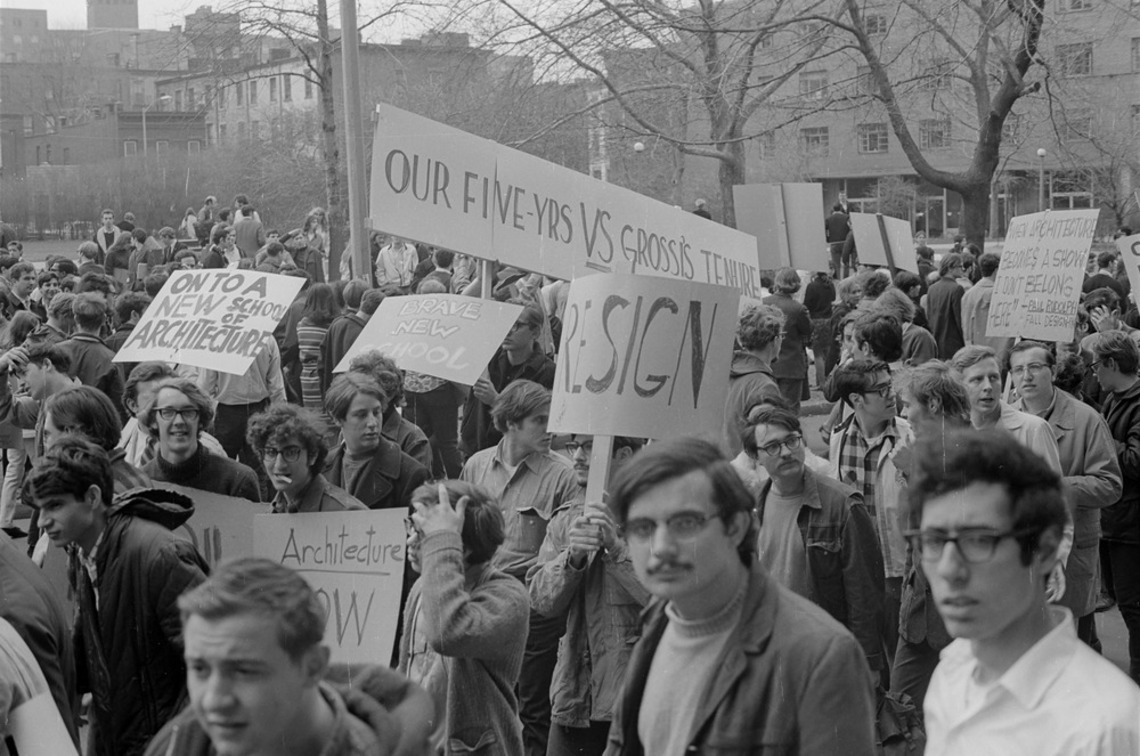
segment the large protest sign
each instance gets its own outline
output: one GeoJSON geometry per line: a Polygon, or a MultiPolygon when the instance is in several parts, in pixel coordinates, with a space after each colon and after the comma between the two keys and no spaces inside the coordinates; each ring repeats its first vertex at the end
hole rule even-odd
{"type": "MultiPolygon", "coordinates": [[[[1140,234],[1119,238],[1116,243],[1122,263],[1126,270],[1131,286],[1131,290],[1134,301],[1140,299],[1140,258],[1140,234]]],[[[1122,302],[1122,310],[1127,309],[1122,302]]]]}
{"type": "Polygon", "coordinates": [[[270,505],[192,488],[188,488],[165,482],[157,482],[153,485],[184,494],[194,502],[194,513],[186,523],[174,531],[176,535],[191,541],[212,569],[223,560],[253,554],[253,525],[255,516],[270,512],[270,505]]]}
{"type": "Polygon", "coordinates": [[[558,357],[549,427],[552,432],[621,435],[655,438],[676,434],[719,433],[722,425],[739,295],[724,287],[636,277],[598,275],[572,280],[565,312],[561,347],[558,357]]]}
{"type": "Polygon", "coordinates": [[[472,386],[485,368],[521,313],[522,306],[455,295],[414,295],[386,298],[365,326],[360,335],[334,370],[339,373],[347,370],[352,359],[362,352],[377,349],[393,358],[401,368],[472,386]]]}
{"type": "Polygon", "coordinates": [[[1070,341],[1073,337],[1079,299],[1089,251],[1097,223],[1098,209],[1060,211],[1054,210],[1012,218],[1007,231],[993,293],[986,330],[987,335],[1015,337],[1048,341],[1070,341]]]}
{"type": "Polygon", "coordinates": [[[863,213],[850,213],[850,219],[859,262],[865,264],[885,266],[917,273],[918,269],[913,234],[909,223],[904,220],[879,214],[863,213]]]}
{"type": "Polygon", "coordinates": [[[138,362],[154,360],[178,363],[240,375],[246,372],[266,338],[270,337],[303,284],[301,278],[244,270],[209,269],[205,270],[180,270],[172,274],[114,358],[114,362],[138,362]]]}
{"type": "Polygon", "coordinates": [[[379,105],[375,135],[370,192],[371,226],[386,232],[568,280],[594,271],[643,275],[729,286],[748,296],[758,296],[760,284],[756,242],[752,236],[627,190],[388,105],[379,105]]]}
{"type": "Polygon", "coordinates": [[[822,185],[817,183],[784,183],[776,185],[751,184],[734,186],[733,190],[738,228],[756,237],[759,262],[762,268],[773,269],[786,266],[809,271],[827,270],[831,263],[823,224],[820,220],[824,215],[823,208],[822,185]]]}
{"type": "Polygon", "coordinates": [[[328,619],[325,640],[332,650],[333,659],[338,662],[387,664],[390,659],[399,618],[399,606],[404,573],[406,541],[403,509],[262,515],[254,518],[254,554],[272,560],[297,571],[309,582],[324,605],[328,619]]]}

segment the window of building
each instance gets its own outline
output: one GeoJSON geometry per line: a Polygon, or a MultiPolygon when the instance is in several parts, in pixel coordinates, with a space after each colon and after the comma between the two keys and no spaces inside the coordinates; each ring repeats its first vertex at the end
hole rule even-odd
{"type": "Polygon", "coordinates": [[[250,106],[258,104],[258,83],[255,79],[248,82],[248,98],[250,106]]]}
{"type": "Polygon", "coordinates": [[[287,75],[282,78],[282,100],[289,103],[292,99],[291,84],[292,76],[287,75]]]}
{"type": "Polygon", "coordinates": [[[269,102],[277,102],[277,90],[278,82],[276,77],[272,77],[274,78],[269,79],[269,102]]]}
{"type": "Polygon", "coordinates": [[[1140,37],[1135,37],[1131,39],[1131,72],[1140,72],[1140,37]]]}
{"type": "Polygon", "coordinates": [[[138,144],[137,140],[124,140],[124,156],[128,157],[138,155],[138,144]]]}
{"type": "Polygon", "coordinates": [[[919,145],[921,149],[938,149],[950,146],[950,131],[951,125],[949,119],[925,119],[920,121],[919,138],[919,145]]]}
{"type": "Polygon", "coordinates": [[[190,154],[197,154],[201,152],[201,140],[189,140],[187,143],[187,152],[190,154]]]}
{"type": "Polygon", "coordinates": [[[1054,209],[1069,209],[1088,208],[1092,207],[1092,173],[1085,171],[1059,171],[1049,174],[1049,186],[1050,206],[1054,209]]]}
{"type": "Polygon", "coordinates": [[[888,149],[888,128],[886,123],[858,124],[858,151],[863,154],[878,153],[886,153],[888,149]]]}
{"type": "Polygon", "coordinates": [[[1058,0],[1058,10],[1061,12],[1067,12],[1088,10],[1093,8],[1093,0],[1058,0]]]}
{"type": "Polygon", "coordinates": [[[829,129],[825,126],[820,127],[809,127],[800,129],[800,142],[801,150],[812,154],[816,156],[827,155],[829,148],[829,129]]]}
{"type": "Polygon", "coordinates": [[[812,100],[821,100],[827,98],[828,86],[828,74],[825,70],[820,72],[805,72],[800,74],[799,79],[799,93],[802,98],[812,100]]]}
{"type": "Polygon", "coordinates": [[[304,80],[304,99],[307,100],[312,99],[313,93],[313,89],[312,82],[307,76],[304,80]]]}
{"type": "Polygon", "coordinates": [[[1085,140],[1092,138],[1093,124],[1092,114],[1087,111],[1078,111],[1065,114],[1065,127],[1063,132],[1063,136],[1066,142],[1085,140]]]}
{"type": "Polygon", "coordinates": [[[242,106],[244,97],[244,86],[243,82],[239,82],[235,84],[236,102],[236,106],[242,106]]]}
{"type": "Polygon", "coordinates": [[[758,135],[756,139],[759,156],[762,159],[767,159],[775,157],[776,149],[776,136],[774,131],[765,131],[758,135]]]}
{"type": "Polygon", "coordinates": [[[169,140],[156,140],[155,145],[155,151],[158,156],[163,156],[169,153],[169,140]]]}
{"type": "Polygon", "coordinates": [[[921,85],[925,90],[943,90],[951,88],[954,63],[946,59],[938,59],[925,67],[922,74],[923,78],[921,85]]]}
{"type": "Polygon", "coordinates": [[[1093,64],[1093,46],[1091,42],[1057,45],[1056,51],[1059,73],[1065,76],[1086,76],[1092,74],[1093,64]]]}
{"type": "Polygon", "coordinates": [[[887,32],[887,17],[882,14],[868,14],[864,16],[864,26],[867,34],[872,36],[885,35],[887,32]]]}

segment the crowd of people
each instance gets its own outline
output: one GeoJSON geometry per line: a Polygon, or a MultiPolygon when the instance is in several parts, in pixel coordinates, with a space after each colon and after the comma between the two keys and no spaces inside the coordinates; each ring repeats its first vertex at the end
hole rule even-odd
{"type": "Polygon", "coordinates": [[[1113,252],[1093,256],[1072,340],[1057,343],[989,337],[985,325],[1000,257],[965,245],[940,257],[920,248],[918,273],[862,267],[835,210],[827,225],[835,269],[803,280],[792,268],[773,272],[764,301],[741,309],[719,437],[611,438],[602,498],[586,498],[595,438],[552,435],[548,427],[567,282],[498,267],[488,293],[472,259],[391,237],[374,239],[372,272],[327,284],[327,218],[319,208],[286,235],[267,227],[242,195],[224,209],[213,198],[155,236],[109,211],[75,259],[51,258],[42,271],[21,259],[18,241],[0,259],[4,346],[0,355],[0,442],[6,461],[0,505],[0,754],[124,756],[443,754],[674,756],[687,753],[1140,755],[1140,320],[1113,252]],[[210,566],[193,543],[174,532],[194,515],[194,490],[266,502],[276,514],[392,509],[405,511],[406,573],[399,605],[376,608],[400,617],[396,646],[364,666],[330,659],[323,600],[298,572],[248,555],[210,566]],[[243,376],[159,362],[111,361],[174,269],[241,267],[304,279],[301,291],[243,376]],[[491,297],[521,305],[521,315],[472,387],[401,369],[390,356],[366,348],[335,372],[385,298],[444,293],[491,297]],[[1102,657],[1095,613],[1117,605],[1128,634],[1128,674],[1102,657]],[[801,405],[814,385],[833,405],[818,439],[805,437],[801,405]],[[65,560],[67,591],[44,569],[65,560]]]}

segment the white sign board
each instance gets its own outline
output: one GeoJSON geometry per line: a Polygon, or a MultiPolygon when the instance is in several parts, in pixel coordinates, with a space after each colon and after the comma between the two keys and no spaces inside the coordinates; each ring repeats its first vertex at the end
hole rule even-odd
{"type": "MultiPolygon", "coordinates": [[[[1140,298],[1140,233],[1127,237],[1122,237],[1116,241],[1122,263],[1126,270],[1131,286],[1131,293],[1135,302],[1140,298]]],[[[1122,310],[1127,309],[1125,303],[1122,303],[1122,310]]]]}
{"type": "Polygon", "coordinates": [[[738,294],[724,287],[624,276],[595,275],[572,280],[565,312],[561,348],[558,356],[549,425],[551,432],[618,435],[659,438],[680,433],[720,436],[738,311],[738,294]]]}
{"type": "Polygon", "coordinates": [[[811,271],[829,270],[830,258],[824,229],[822,185],[817,183],[785,183],[776,185],[751,184],[733,186],[735,209],[738,229],[756,237],[760,265],[766,269],[789,267],[811,271]]]}
{"type": "Polygon", "coordinates": [[[370,193],[371,224],[381,231],[567,280],[595,272],[624,273],[728,286],[747,296],[758,296],[760,281],[755,239],[750,235],[700,217],[633,192],[388,105],[378,105],[370,193]]]}
{"type": "Polygon", "coordinates": [[[523,310],[522,306],[462,296],[441,294],[388,297],[380,305],[334,371],[345,372],[356,355],[376,349],[392,357],[400,368],[472,386],[484,370],[523,310]]]}
{"type": "Polygon", "coordinates": [[[115,356],[113,362],[167,361],[239,375],[247,371],[266,338],[270,338],[303,284],[300,278],[246,270],[207,269],[174,271],[115,356]]]}
{"type": "Polygon", "coordinates": [[[1061,211],[1053,210],[1013,218],[1007,231],[990,307],[986,331],[988,336],[1018,337],[1048,341],[1070,341],[1073,337],[1084,274],[1099,212],[1095,209],[1061,211]]]}
{"type": "Polygon", "coordinates": [[[854,236],[859,263],[883,266],[892,266],[897,269],[917,273],[918,269],[913,234],[909,223],[905,220],[879,214],[861,213],[850,213],[850,221],[854,236]]]}
{"type": "Polygon", "coordinates": [[[253,554],[272,560],[297,571],[307,580],[323,603],[327,616],[325,642],[331,647],[333,660],[337,662],[387,664],[390,659],[399,617],[399,607],[404,574],[406,541],[403,508],[363,511],[257,515],[254,519],[253,554]]]}

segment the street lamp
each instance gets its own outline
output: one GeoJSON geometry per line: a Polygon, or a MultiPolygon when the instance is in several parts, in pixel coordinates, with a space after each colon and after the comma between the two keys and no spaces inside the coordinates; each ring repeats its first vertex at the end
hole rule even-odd
{"type": "Polygon", "coordinates": [[[142,111],[142,133],[144,152],[144,158],[148,157],[147,119],[147,111],[157,103],[168,102],[173,98],[169,95],[162,95],[153,102],[144,107],[142,111]]]}
{"type": "Polygon", "coordinates": [[[1045,209],[1045,159],[1047,152],[1044,148],[1038,148],[1036,152],[1039,159],[1039,174],[1038,197],[1038,211],[1041,212],[1045,209]]]}

